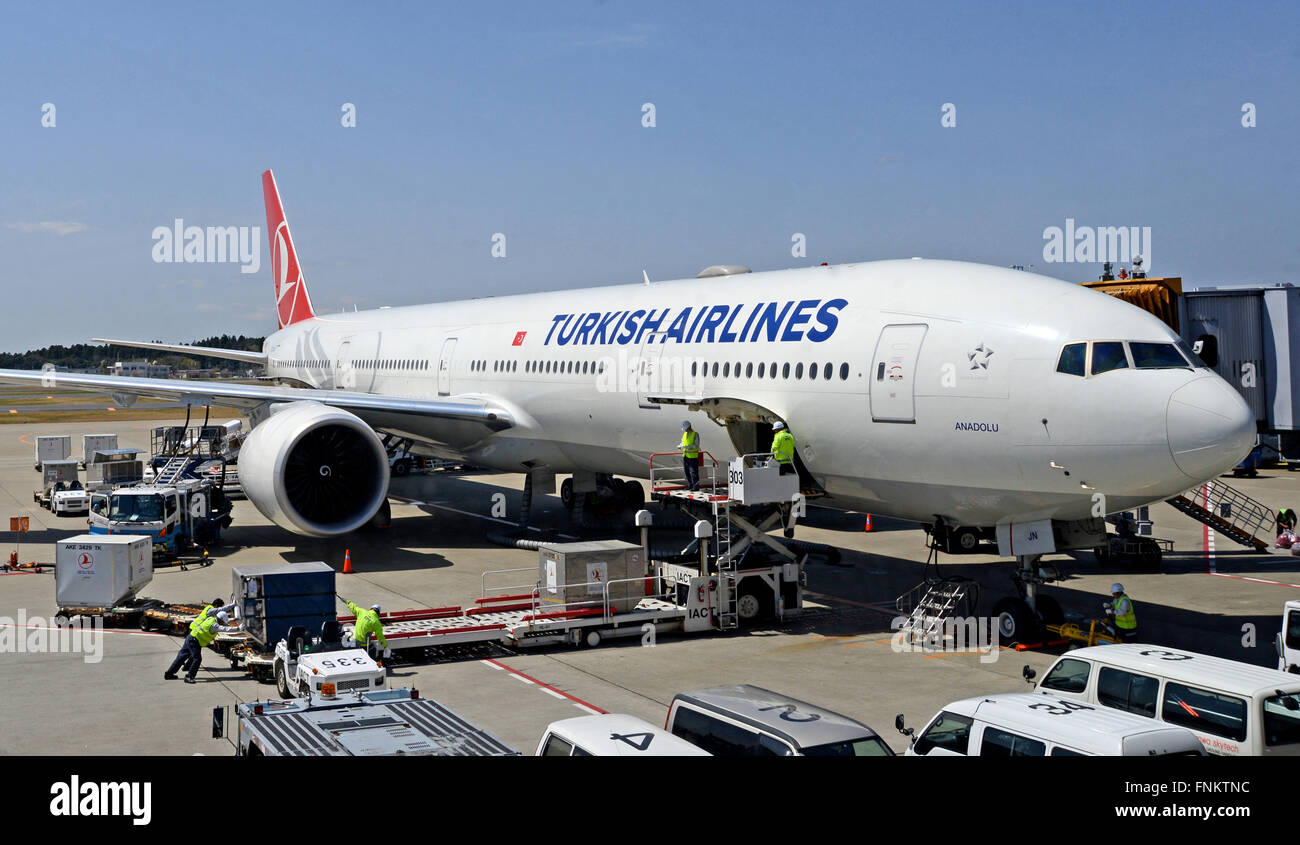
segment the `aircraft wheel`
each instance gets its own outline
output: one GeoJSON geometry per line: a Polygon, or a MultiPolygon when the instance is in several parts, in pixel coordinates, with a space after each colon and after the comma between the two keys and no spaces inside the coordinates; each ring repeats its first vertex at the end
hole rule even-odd
{"type": "Polygon", "coordinates": [[[623,486],[621,490],[621,495],[622,499],[626,505],[633,509],[638,509],[645,503],[645,496],[644,489],[640,482],[631,480],[623,481],[623,486]]]}
{"type": "Polygon", "coordinates": [[[1157,543],[1149,540],[1139,541],[1138,562],[1143,566],[1154,569],[1160,567],[1162,559],[1162,551],[1157,543]]]}
{"type": "Polygon", "coordinates": [[[970,527],[960,527],[950,534],[947,545],[948,554],[968,554],[976,552],[980,544],[980,536],[978,530],[970,527]]]}
{"type": "Polygon", "coordinates": [[[1111,555],[1109,543],[1094,547],[1094,554],[1098,565],[1104,566],[1110,563],[1111,559],[1111,555]]]}
{"type": "Polygon", "coordinates": [[[1035,642],[1040,628],[1038,620],[1025,601],[1015,597],[1008,597],[1000,600],[994,605],[993,614],[997,621],[1000,642],[1005,643],[1015,642],[1026,643],[1035,642]]]}
{"type": "Polygon", "coordinates": [[[1049,596],[1038,596],[1037,603],[1038,615],[1044,625],[1059,625],[1064,622],[1064,615],[1061,607],[1055,599],[1049,596]]]}
{"type": "Polygon", "coordinates": [[[563,506],[567,509],[573,509],[575,503],[572,478],[565,478],[561,484],[560,489],[560,496],[563,506]]]}

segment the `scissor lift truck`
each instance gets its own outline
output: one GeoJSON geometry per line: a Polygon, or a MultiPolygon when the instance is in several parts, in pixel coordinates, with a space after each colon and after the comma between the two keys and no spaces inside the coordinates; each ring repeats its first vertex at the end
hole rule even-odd
{"type": "MultiPolygon", "coordinates": [[[[329,683],[323,690],[298,699],[245,702],[236,706],[237,732],[232,741],[237,756],[519,756],[519,752],[437,702],[419,697],[417,690],[405,689],[364,692],[339,692],[329,683]]],[[[225,738],[226,707],[214,708],[212,738],[225,738]]]]}

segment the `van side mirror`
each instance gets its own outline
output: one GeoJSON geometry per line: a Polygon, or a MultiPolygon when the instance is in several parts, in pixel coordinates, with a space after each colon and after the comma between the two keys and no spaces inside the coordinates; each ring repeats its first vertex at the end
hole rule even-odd
{"type": "Polygon", "coordinates": [[[1280,697],[1281,702],[1286,710],[1294,712],[1300,709],[1300,702],[1297,702],[1295,695],[1287,695],[1278,690],[1277,692],[1280,697]]]}
{"type": "Polygon", "coordinates": [[[1026,682],[1031,683],[1036,676],[1036,672],[1027,664],[1022,667],[1022,677],[1026,682]]]}
{"type": "Polygon", "coordinates": [[[225,737],[225,707],[220,706],[213,708],[212,715],[212,738],[219,739],[225,737]]]}
{"type": "Polygon", "coordinates": [[[895,725],[896,729],[900,734],[911,737],[915,730],[905,727],[904,718],[904,714],[896,714],[895,725]]]}

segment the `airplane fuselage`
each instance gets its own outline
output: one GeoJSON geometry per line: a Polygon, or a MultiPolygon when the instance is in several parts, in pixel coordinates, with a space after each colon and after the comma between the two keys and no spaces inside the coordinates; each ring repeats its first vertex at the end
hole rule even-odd
{"type": "Polygon", "coordinates": [[[483,299],[319,316],[290,325],[267,338],[268,374],[298,385],[414,398],[483,397],[509,410],[516,425],[496,433],[439,419],[399,430],[437,453],[508,472],[540,465],[561,473],[586,471],[648,477],[651,454],[674,451],[685,419],[701,432],[704,447],[723,465],[735,451],[731,439],[700,407],[717,401],[765,410],[789,423],[803,464],[828,495],[825,504],[926,521],[938,515],[958,525],[990,525],[1011,520],[1085,518],[1101,507],[1108,514],[1174,495],[1232,466],[1253,444],[1254,426],[1243,400],[1213,372],[1197,364],[1139,369],[1136,348],[1121,345],[1125,366],[1098,374],[1058,372],[1064,346],[1081,342],[1178,343],[1177,333],[1147,312],[1086,288],[1020,271],[956,262],[911,259],[483,299]]]}

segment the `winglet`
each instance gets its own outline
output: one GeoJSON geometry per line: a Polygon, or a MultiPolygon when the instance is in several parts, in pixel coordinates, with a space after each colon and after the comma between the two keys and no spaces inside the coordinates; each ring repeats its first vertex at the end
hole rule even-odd
{"type": "Polygon", "coordinates": [[[262,175],[268,235],[276,297],[278,329],[315,316],[272,171],[267,170],[262,175]]]}

